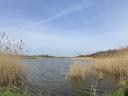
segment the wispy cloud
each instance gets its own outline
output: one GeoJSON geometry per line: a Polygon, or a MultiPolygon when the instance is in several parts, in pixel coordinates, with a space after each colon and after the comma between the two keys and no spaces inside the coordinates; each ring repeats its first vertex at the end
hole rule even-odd
{"type": "Polygon", "coordinates": [[[93,5],[89,3],[84,1],[84,2],[79,3],[81,4],[75,4],[69,8],[57,14],[56,14],[53,16],[49,18],[42,20],[39,22],[33,23],[33,24],[26,27],[24,28],[27,29],[37,27],[42,24],[45,24],[53,21],[61,17],[72,13],[81,11],[82,10],[90,8],[90,7],[93,5]]]}

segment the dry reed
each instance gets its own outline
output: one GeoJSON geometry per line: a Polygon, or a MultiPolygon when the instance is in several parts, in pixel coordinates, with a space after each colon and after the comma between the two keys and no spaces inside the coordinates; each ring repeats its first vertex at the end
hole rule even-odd
{"type": "Polygon", "coordinates": [[[128,71],[127,68],[128,70],[128,56],[124,55],[126,56],[117,56],[111,57],[101,58],[97,58],[96,61],[95,67],[98,73],[100,71],[104,73],[108,73],[117,75],[124,74],[122,75],[127,75],[128,71]]]}
{"type": "Polygon", "coordinates": [[[86,75],[86,68],[84,64],[72,64],[70,68],[70,78],[75,79],[80,79],[84,80],[86,75]]]}
{"type": "Polygon", "coordinates": [[[119,53],[117,55],[109,56],[101,58],[95,58],[95,68],[98,74],[101,73],[105,73],[113,75],[119,78],[119,83],[121,82],[126,83],[122,85],[126,85],[128,82],[128,53],[127,55],[128,50],[126,49],[122,50],[124,49],[119,49],[122,51],[119,51],[119,53]]]}
{"type": "Polygon", "coordinates": [[[5,85],[3,86],[8,85],[12,85],[16,86],[21,85],[24,79],[25,74],[24,73],[24,68],[22,64],[19,62],[21,62],[16,56],[10,55],[4,54],[6,55],[0,55],[0,85],[5,85]]]}
{"type": "Polygon", "coordinates": [[[8,39],[8,36],[6,36],[5,32],[1,33],[0,34],[0,85],[3,86],[10,85],[17,86],[21,85],[26,77],[25,76],[24,67],[21,63],[21,60],[19,59],[18,58],[22,52],[23,44],[22,39],[20,42],[14,43],[14,41],[10,41],[12,40],[8,39]]]}
{"type": "MultiPolygon", "coordinates": [[[[104,77],[100,75],[104,75],[101,73],[109,74],[122,78],[126,80],[127,80],[128,76],[128,56],[127,52],[128,54],[128,49],[126,48],[123,49],[119,49],[118,53],[114,55],[99,57],[95,58],[94,60],[95,62],[94,67],[91,68],[91,70],[95,70],[98,74],[96,74],[100,76],[101,77],[99,78],[104,77]]],[[[86,72],[87,73],[88,73],[88,69],[90,69],[89,67],[84,65],[85,64],[79,64],[81,63],[77,62],[79,59],[77,61],[71,65],[70,70],[70,76],[71,78],[80,79],[85,79],[86,72]]]]}

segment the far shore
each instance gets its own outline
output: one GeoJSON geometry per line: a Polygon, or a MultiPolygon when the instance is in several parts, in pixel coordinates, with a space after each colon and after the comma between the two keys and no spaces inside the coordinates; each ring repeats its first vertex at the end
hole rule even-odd
{"type": "Polygon", "coordinates": [[[46,59],[53,58],[57,59],[58,57],[58,59],[63,58],[76,58],[74,57],[61,57],[49,56],[21,56],[22,59],[46,59]]]}

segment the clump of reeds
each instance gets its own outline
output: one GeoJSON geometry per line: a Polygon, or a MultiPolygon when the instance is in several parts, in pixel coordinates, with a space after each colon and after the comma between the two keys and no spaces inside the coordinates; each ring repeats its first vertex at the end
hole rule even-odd
{"type": "Polygon", "coordinates": [[[0,85],[4,85],[2,86],[9,85],[15,85],[13,86],[17,85],[15,86],[21,85],[24,79],[25,74],[24,71],[24,66],[20,63],[21,61],[16,59],[19,59],[17,57],[12,55],[6,55],[8,54],[4,55],[0,55],[0,85]]]}
{"type": "Polygon", "coordinates": [[[95,65],[95,66],[97,73],[102,73],[100,72],[110,74],[116,76],[117,78],[117,76],[122,79],[122,78],[126,81],[127,81],[128,75],[128,53],[127,55],[128,51],[125,50],[123,51],[118,54],[113,56],[109,56],[101,58],[102,57],[98,58],[95,58],[95,62],[96,60],[95,65]]]}
{"type": "Polygon", "coordinates": [[[117,57],[109,57],[96,59],[96,62],[95,66],[97,71],[100,71],[104,73],[104,72],[107,73],[116,74],[114,75],[118,74],[122,74],[126,75],[128,72],[127,68],[128,70],[128,61],[127,57],[121,57],[115,56],[117,57]]]}
{"type": "Polygon", "coordinates": [[[75,79],[80,79],[84,80],[86,75],[86,66],[83,64],[71,64],[70,71],[70,78],[75,79]]]}
{"type": "Polygon", "coordinates": [[[25,77],[26,79],[25,74],[24,66],[21,64],[21,60],[18,57],[22,54],[23,46],[24,44],[22,40],[21,41],[16,43],[12,40],[12,41],[7,37],[9,36],[6,36],[5,32],[1,33],[0,34],[0,85],[3,86],[10,85],[17,86],[22,85],[22,82],[23,84],[25,77]]]}

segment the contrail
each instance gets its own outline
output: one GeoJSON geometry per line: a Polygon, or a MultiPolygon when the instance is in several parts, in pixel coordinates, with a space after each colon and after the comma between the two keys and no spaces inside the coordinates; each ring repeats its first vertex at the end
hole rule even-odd
{"type": "Polygon", "coordinates": [[[91,6],[88,4],[88,6],[84,5],[77,7],[72,8],[67,10],[65,10],[59,13],[54,16],[53,16],[50,18],[48,18],[39,22],[32,24],[34,25],[30,25],[26,27],[25,28],[25,29],[34,28],[32,27],[37,27],[38,25],[48,23],[59,18],[63,16],[71,13],[80,11],[86,9],[87,9],[91,6]]]}

